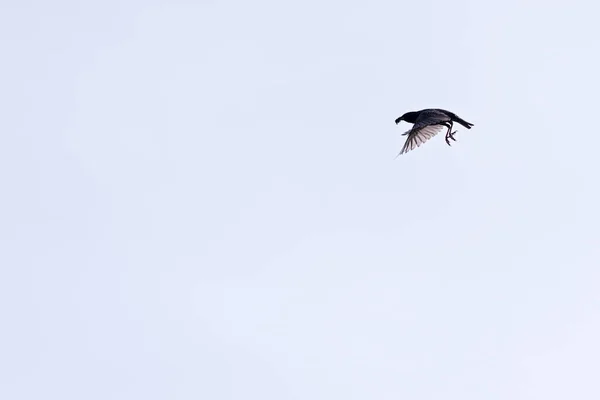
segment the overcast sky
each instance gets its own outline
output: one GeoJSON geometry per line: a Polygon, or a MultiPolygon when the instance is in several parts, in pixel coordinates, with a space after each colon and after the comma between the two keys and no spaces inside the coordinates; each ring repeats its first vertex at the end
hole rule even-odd
{"type": "Polygon", "coordinates": [[[13,400],[200,399],[212,400],[359,399],[492,399],[600,399],[600,137],[597,126],[600,55],[597,2],[589,1],[308,1],[6,1],[0,5],[0,139],[0,398],[13,400]],[[470,131],[458,125],[457,141],[449,148],[441,135],[395,160],[410,124],[393,122],[403,112],[433,107],[447,108],[475,125],[470,131]]]}

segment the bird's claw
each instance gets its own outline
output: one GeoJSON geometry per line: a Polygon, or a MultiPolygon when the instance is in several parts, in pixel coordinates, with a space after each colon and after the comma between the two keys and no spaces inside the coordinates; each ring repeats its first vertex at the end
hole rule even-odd
{"type": "Polygon", "coordinates": [[[456,140],[453,135],[457,132],[455,131],[453,132],[448,132],[446,135],[445,140],[448,145],[451,146],[451,145],[448,139],[452,139],[453,141],[457,141],[456,140]]]}

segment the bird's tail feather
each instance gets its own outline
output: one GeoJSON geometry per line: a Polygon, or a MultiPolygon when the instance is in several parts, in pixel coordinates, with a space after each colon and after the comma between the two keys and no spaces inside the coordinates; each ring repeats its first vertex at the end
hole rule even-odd
{"type": "Polygon", "coordinates": [[[472,129],[470,128],[475,125],[466,121],[455,115],[454,115],[452,119],[462,125],[468,129],[472,129]]]}

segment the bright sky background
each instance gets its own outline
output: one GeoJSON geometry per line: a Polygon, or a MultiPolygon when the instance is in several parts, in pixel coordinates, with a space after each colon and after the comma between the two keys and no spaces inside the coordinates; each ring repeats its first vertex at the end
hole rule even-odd
{"type": "Polygon", "coordinates": [[[597,1],[297,1],[6,1],[0,5],[0,129],[0,398],[13,400],[200,399],[212,400],[551,399],[600,399],[600,135],[597,128],[600,54],[597,1]],[[407,111],[433,107],[447,108],[475,125],[470,131],[458,126],[457,142],[448,148],[441,135],[396,160],[409,124],[394,125],[394,119],[407,111]]]}

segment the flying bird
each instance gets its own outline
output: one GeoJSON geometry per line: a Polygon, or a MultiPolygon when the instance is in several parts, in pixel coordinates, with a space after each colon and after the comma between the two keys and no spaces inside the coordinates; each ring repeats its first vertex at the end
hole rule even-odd
{"type": "Polygon", "coordinates": [[[447,129],[445,140],[450,147],[449,139],[456,141],[454,137],[456,131],[452,132],[453,122],[457,122],[461,125],[469,129],[474,125],[462,119],[452,112],[441,109],[422,109],[424,110],[408,112],[396,119],[394,123],[399,124],[402,120],[415,125],[409,130],[401,135],[408,135],[407,139],[403,147],[398,156],[416,148],[436,135],[446,127],[447,129]]]}

